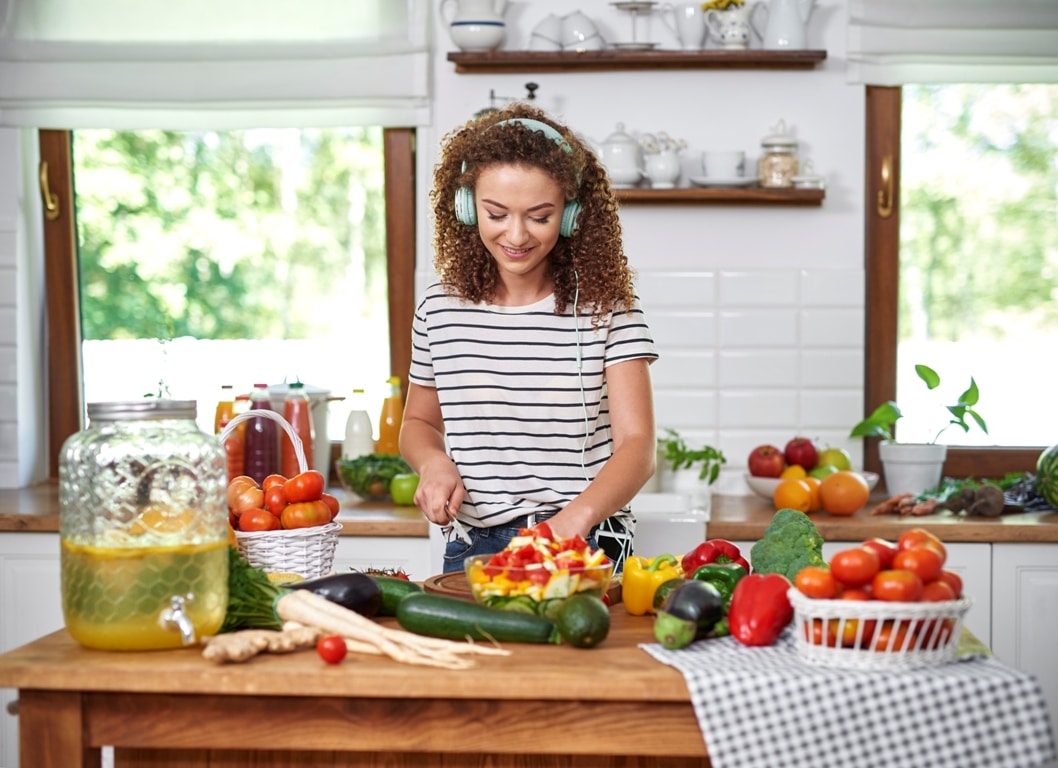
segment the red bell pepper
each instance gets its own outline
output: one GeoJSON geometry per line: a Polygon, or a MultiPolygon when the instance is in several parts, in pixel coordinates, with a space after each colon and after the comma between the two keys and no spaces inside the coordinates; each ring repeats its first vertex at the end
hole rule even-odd
{"type": "Polygon", "coordinates": [[[747,646],[767,646],[773,644],[793,617],[793,610],[788,595],[791,584],[784,575],[773,574],[751,574],[739,580],[734,589],[729,610],[728,621],[730,634],[740,643],[747,646]]]}
{"type": "Polygon", "coordinates": [[[700,544],[693,550],[683,556],[681,563],[684,574],[691,574],[702,565],[717,563],[735,563],[742,566],[748,574],[750,570],[750,564],[742,555],[738,546],[729,541],[721,539],[711,539],[700,544]]]}

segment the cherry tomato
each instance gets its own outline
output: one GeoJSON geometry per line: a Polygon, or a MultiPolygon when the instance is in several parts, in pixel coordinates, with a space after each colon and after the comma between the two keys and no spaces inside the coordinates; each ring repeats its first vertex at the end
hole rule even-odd
{"type": "Polygon", "coordinates": [[[922,528],[914,528],[903,532],[899,537],[897,541],[897,551],[909,549],[919,546],[926,545],[934,547],[942,555],[942,561],[946,559],[946,549],[944,545],[937,536],[922,528]]]}
{"type": "Polygon", "coordinates": [[[955,599],[962,597],[963,589],[963,582],[961,577],[955,572],[948,570],[942,570],[938,579],[949,584],[953,591],[955,599]]]}
{"type": "Polygon", "coordinates": [[[264,505],[274,516],[279,517],[287,504],[287,500],[282,485],[274,484],[264,491],[264,505]]]}
{"type": "Polygon", "coordinates": [[[922,582],[918,575],[909,571],[890,569],[877,572],[871,583],[872,593],[876,599],[894,602],[914,602],[919,600],[923,587],[922,582]]]}
{"type": "Polygon", "coordinates": [[[936,580],[939,576],[943,567],[943,559],[938,551],[929,544],[899,551],[893,561],[893,569],[911,571],[917,575],[924,584],[936,580]]]}
{"type": "Polygon", "coordinates": [[[320,658],[328,664],[337,664],[344,660],[347,653],[347,647],[344,638],[338,635],[328,635],[320,638],[317,642],[317,652],[320,658]]]}
{"type": "Polygon", "coordinates": [[[287,480],[285,476],[278,474],[270,474],[264,478],[261,484],[262,490],[266,491],[270,488],[277,485],[280,486],[284,485],[287,480]]]}
{"type": "Polygon", "coordinates": [[[861,587],[844,589],[839,596],[840,599],[849,600],[868,601],[874,599],[870,589],[870,585],[865,585],[861,587]]]}
{"type": "Polygon", "coordinates": [[[826,621],[817,618],[812,620],[804,625],[805,638],[808,643],[814,645],[825,645],[829,647],[835,647],[837,644],[837,638],[834,632],[834,620],[826,621]]]}
{"type": "Polygon", "coordinates": [[[238,530],[245,532],[267,531],[278,530],[281,528],[280,520],[265,508],[245,510],[239,517],[238,522],[238,530]]]}
{"type": "Polygon", "coordinates": [[[307,470],[287,480],[283,486],[289,503],[309,502],[319,500],[324,490],[325,484],[325,477],[318,470],[307,470]]]}
{"type": "Polygon", "coordinates": [[[331,512],[326,503],[320,500],[288,504],[283,510],[280,517],[282,528],[287,529],[307,528],[326,524],[331,521],[331,512]]]}
{"type": "Polygon", "coordinates": [[[340,501],[334,496],[327,493],[323,493],[320,498],[328,507],[331,512],[331,519],[333,520],[338,516],[340,509],[340,501]]]}
{"type": "Polygon", "coordinates": [[[815,599],[832,599],[837,596],[839,589],[838,583],[834,576],[828,569],[818,566],[806,566],[798,571],[795,577],[794,586],[807,597],[815,599]]]}
{"type": "MultiPolygon", "coordinates": [[[[860,620],[846,618],[840,629],[840,637],[842,645],[848,647],[853,647],[857,645],[856,639],[860,620]]],[[[840,600],[869,601],[873,599],[869,590],[864,588],[850,588],[841,593],[840,600]]],[[[863,623],[863,630],[860,636],[859,647],[866,647],[869,643],[875,632],[877,622],[873,619],[865,619],[863,623]]],[[[834,627],[834,632],[838,635],[838,627],[834,627]]]]}
{"type": "Polygon", "coordinates": [[[861,546],[874,550],[879,557],[880,569],[885,570],[891,568],[893,559],[897,551],[897,547],[895,543],[881,538],[873,538],[864,541],[861,546]]]}
{"type": "Polygon", "coordinates": [[[924,602],[937,602],[948,601],[956,599],[955,594],[951,586],[946,581],[936,580],[924,584],[922,594],[920,600],[924,602]]]}
{"type": "Polygon", "coordinates": [[[882,623],[874,637],[873,650],[881,652],[900,650],[909,647],[908,638],[908,627],[906,621],[895,622],[891,619],[882,623]]]}
{"type": "Polygon", "coordinates": [[[830,560],[830,571],[838,582],[850,587],[859,587],[869,583],[880,570],[880,564],[878,555],[875,550],[864,547],[856,547],[836,552],[830,560]]]}
{"type": "Polygon", "coordinates": [[[258,486],[242,483],[235,487],[234,491],[230,485],[228,491],[228,507],[237,515],[241,515],[246,511],[264,506],[264,493],[258,486]]]}

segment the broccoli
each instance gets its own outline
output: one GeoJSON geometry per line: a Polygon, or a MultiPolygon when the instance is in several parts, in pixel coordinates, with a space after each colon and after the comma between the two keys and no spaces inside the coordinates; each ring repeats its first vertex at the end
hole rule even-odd
{"type": "Polygon", "coordinates": [[[797,573],[806,566],[820,566],[826,568],[827,564],[822,555],[823,539],[814,524],[804,512],[790,508],[785,508],[777,511],[762,538],[751,547],[751,563],[754,573],[778,573],[784,575],[792,584],[797,573]]]}

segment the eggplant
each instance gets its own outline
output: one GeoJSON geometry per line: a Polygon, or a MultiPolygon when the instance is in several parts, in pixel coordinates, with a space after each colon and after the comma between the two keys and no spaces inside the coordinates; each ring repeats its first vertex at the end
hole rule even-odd
{"type": "Polygon", "coordinates": [[[670,593],[657,613],[654,624],[654,633],[657,640],[665,649],[674,650],[684,648],[695,640],[707,636],[724,617],[723,599],[719,590],[712,583],[688,580],[670,593]]]}
{"type": "Polygon", "coordinates": [[[377,581],[369,575],[357,572],[349,572],[334,574],[305,581],[283,585],[287,589],[307,590],[368,618],[376,616],[381,608],[383,600],[382,591],[377,581]]]}

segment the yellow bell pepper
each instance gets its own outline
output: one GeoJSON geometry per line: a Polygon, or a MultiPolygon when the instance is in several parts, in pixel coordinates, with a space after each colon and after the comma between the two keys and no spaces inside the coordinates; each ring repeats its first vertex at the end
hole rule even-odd
{"type": "Polygon", "coordinates": [[[671,579],[683,577],[683,571],[677,558],[669,553],[652,558],[646,558],[639,556],[628,557],[625,562],[622,579],[621,601],[630,615],[642,615],[654,612],[653,603],[656,591],[661,584],[671,579]]]}

